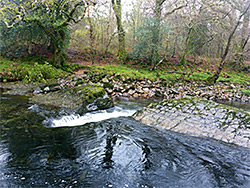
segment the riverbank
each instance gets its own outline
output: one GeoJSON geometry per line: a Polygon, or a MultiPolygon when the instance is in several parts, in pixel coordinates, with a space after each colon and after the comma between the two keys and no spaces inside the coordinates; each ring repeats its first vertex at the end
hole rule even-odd
{"type": "MultiPolygon", "coordinates": [[[[209,85],[203,80],[185,79],[184,75],[177,80],[174,76],[170,79],[163,77],[158,73],[153,72],[151,77],[141,72],[135,73],[135,69],[127,69],[132,71],[128,73],[122,71],[108,70],[107,66],[102,67],[88,67],[82,68],[68,76],[44,83],[29,83],[19,82],[1,83],[0,88],[11,89],[3,93],[5,94],[30,96],[30,101],[33,103],[43,104],[61,108],[70,108],[75,113],[82,115],[88,112],[95,111],[108,108],[113,107],[113,101],[109,98],[127,100],[142,99],[153,99],[165,102],[165,99],[185,99],[187,97],[203,98],[212,101],[230,101],[250,104],[250,99],[249,90],[250,84],[246,81],[238,83],[232,82],[219,82],[213,85],[209,85]],[[85,92],[86,88],[95,88],[89,92],[85,92]],[[158,77],[154,77],[154,74],[158,74],[158,77]],[[82,88],[79,94],[78,88],[82,88]],[[94,94],[96,91],[98,94],[94,94]],[[105,94],[107,93],[109,97],[105,94]]],[[[238,134],[239,130],[245,130],[239,145],[249,147],[249,127],[243,128],[241,122],[239,125],[233,122],[233,129],[230,133],[230,138],[226,137],[220,138],[222,134],[227,133],[223,130],[214,136],[214,132],[205,132],[203,135],[203,124],[193,131],[191,135],[196,136],[198,135],[210,137],[225,141],[232,142],[232,138],[239,138],[238,134]],[[237,133],[236,137],[233,132],[237,133]]],[[[192,110],[185,115],[192,116],[190,125],[196,125],[199,118],[209,117],[207,124],[210,125],[209,121],[214,119],[213,111],[217,112],[217,107],[210,112],[204,114],[200,117],[200,112],[207,111],[207,106],[205,105],[194,115],[192,110]]],[[[230,119],[234,117],[236,111],[232,111],[230,117],[225,115],[229,114],[226,107],[222,115],[218,116],[216,120],[211,123],[216,126],[212,130],[216,130],[222,126],[218,123],[221,118],[230,119]]],[[[157,125],[161,126],[171,125],[167,120],[164,125],[160,122],[156,121],[158,112],[150,112],[147,116],[154,122],[158,122],[157,125]]],[[[169,114],[173,115],[171,122],[176,118],[175,113],[165,111],[164,119],[170,116],[169,114]]],[[[189,127],[184,123],[180,129],[189,130],[189,127]]],[[[244,112],[247,116],[247,124],[248,126],[249,116],[248,112],[244,112]]],[[[181,122],[177,122],[173,127],[177,127],[181,122]]],[[[179,115],[183,113],[181,107],[179,115]]],[[[202,102],[197,102],[198,106],[202,102]]],[[[148,125],[151,123],[143,122],[148,125]]],[[[225,122],[229,125],[231,122],[225,122]]],[[[238,143],[237,140],[232,143],[238,143]]],[[[208,101],[205,102],[209,105],[208,101]]],[[[181,115],[181,121],[183,116],[181,115]]]]}
{"type": "Polygon", "coordinates": [[[125,100],[129,100],[133,98],[142,98],[147,99],[152,98],[163,99],[180,98],[190,96],[203,98],[216,101],[233,101],[245,103],[250,103],[250,95],[248,92],[250,89],[250,85],[245,85],[227,82],[220,82],[213,85],[206,85],[205,83],[193,81],[189,82],[177,82],[172,85],[164,79],[158,79],[154,81],[147,79],[135,79],[124,76],[120,74],[115,74],[103,73],[92,71],[84,71],[83,74],[74,74],[67,77],[41,84],[31,84],[19,82],[0,83],[0,88],[12,89],[7,93],[17,95],[26,95],[30,96],[40,94],[46,94],[46,93],[74,87],[83,84],[91,85],[96,84],[102,86],[111,98],[122,98],[125,100]]]}
{"type": "Polygon", "coordinates": [[[204,98],[209,100],[230,102],[231,101],[246,103],[250,103],[250,82],[249,74],[245,72],[230,72],[230,70],[225,70],[215,85],[208,85],[205,81],[209,75],[208,71],[198,69],[194,72],[188,65],[184,72],[183,68],[176,66],[163,70],[150,71],[144,68],[134,66],[129,62],[125,65],[117,62],[109,63],[104,63],[96,65],[90,65],[86,63],[70,64],[71,69],[71,73],[57,70],[47,63],[43,64],[28,62],[24,62],[7,60],[2,58],[1,60],[3,68],[1,74],[3,78],[0,83],[0,87],[10,89],[9,94],[20,95],[26,95],[30,96],[47,93],[83,85],[98,85],[104,88],[108,95],[112,98],[121,98],[125,100],[130,100],[135,98],[152,99],[156,98],[157,100],[179,98],[190,96],[204,98]],[[40,78],[32,79],[40,75],[40,78]],[[36,71],[31,75],[32,70],[36,71]],[[18,82],[12,81],[23,80],[18,82]]]}

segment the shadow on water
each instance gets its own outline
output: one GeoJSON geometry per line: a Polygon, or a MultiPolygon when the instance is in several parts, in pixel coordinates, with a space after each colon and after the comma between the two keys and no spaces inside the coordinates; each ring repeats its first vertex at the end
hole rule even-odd
{"type": "Polygon", "coordinates": [[[216,101],[219,103],[235,107],[241,109],[245,110],[246,111],[250,111],[250,103],[245,103],[233,101],[224,101],[218,100],[220,101],[216,101]]]}
{"type": "Polygon", "coordinates": [[[43,123],[47,116],[57,116],[64,113],[57,110],[39,106],[36,110],[28,110],[31,105],[26,98],[15,96],[5,96],[1,95],[1,128],[0,147],[0,187],[93,187],[97,188],[106,187],[154,187],[158,188],[173,187],[241,187],[246,188],[250,186],[250,150],[245,148],[235,146],[210,139],[198,138],[166,131],[161,131],[142,124],[129,117],[122,117],[110,119],[94,123],[89,123],[76,127],[69,127],[51,128],[43,123]]]}

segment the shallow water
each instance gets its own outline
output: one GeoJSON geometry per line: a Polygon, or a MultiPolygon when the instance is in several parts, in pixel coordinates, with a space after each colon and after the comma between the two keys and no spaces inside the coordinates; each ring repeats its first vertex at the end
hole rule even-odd
{"type": "Polygon", "coordinates": [[[242,109],[246,111],[250,111],[250,103],[244,103],[233,101],[217,101],[220,103],[231,106],[242,109]]]}
{"type": "Polygon", "coordinates": [[[168,131],[158,130],[135,121],[129,115],[139,108],[135,103],[118,104],[116,108],[106,111],[102,111],[84,116],[78,116],[67,111],[32,104],[24,97],[5,95],[1,95],[1,113],[0,128],[1,132],[0,143],[0,187],[91,187],[95,188],[110,187],[120,188],[125,187],[153,187],[157,188],[176,187],[242,187],[246,188],[250,187],[250,150],[210,139],[197,138],[168,131]],[[117,117],[119,114],[127,117],[117,117]],[[94,119],[98,122],[90,122],[94,119]]]}

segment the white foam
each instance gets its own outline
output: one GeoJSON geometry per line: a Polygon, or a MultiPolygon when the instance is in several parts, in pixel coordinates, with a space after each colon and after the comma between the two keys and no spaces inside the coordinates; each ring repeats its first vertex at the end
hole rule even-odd
{"type": "Polygon", "coordinates": [[[122,117],[126,117],[131,116],[136,112],[136,110],[132,110],[124,109],[117,107],[116,107],[112,109],[114,110],[103,110],[95,112],[89,113],[87,113],[82,116],[73,114],[73,115],[64,116],[61,118],[52,120],[52,127],[66,127],[83,125],[87,123],[93,122],[97,122],[112,118],[122,117]]]}

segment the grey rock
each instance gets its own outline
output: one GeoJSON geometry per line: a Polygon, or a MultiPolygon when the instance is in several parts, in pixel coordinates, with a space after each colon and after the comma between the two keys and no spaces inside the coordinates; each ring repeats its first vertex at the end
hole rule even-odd
{"type": "Polygon", "coordinates": [[[108,97],[108,96],[102,86],[96,85],[88,85],[80,86],[80,85],[75,87],[57,91],[48,93],[46,94],[36,95],[31,98],[31,101],[36,103],[48,105],[65,108],[70,109],[80,114],[84,114],[84,113],[97,110],[101,110],[113,107],[114,105],[112,99],[108,97]]]}
{"type": "Polygon", "coordinates": [[[109,81],[106,77],[102,79],[102,82],[105,83],[109,83],[109,81]]]}
{"type": "Polygon", "coordinates": [[[35,95],[39,94],[43,92],[41,88],[39,87],[38,87],[34,89],[33,94],[35,95]]]}
{"type": "Polygon", "coordinates": [[[45,93],[46,92],[49,92],[50,90],[50,88],[48,86],[44,88],[45,93]]]}
{"type": "Polygon", "coordinates": [[[134,90],[130,89],[128,92],[129,95],[132,95],[136,92],[134,90]]]}
{"type": "Polygon", "coordinates": [[[151,126],[164,128],[173,131],[188,134],[194,136],[205,137],[203,136],[212,138],[226,142],[231,143],[250,148],[250,113],[248,112],[214,102],[202,99],[192,98],[184,98],[180,99],[175,99],[165,100],[159,103],[150,105],[137,112],[133,117],[143,123],[151,126]]]}

